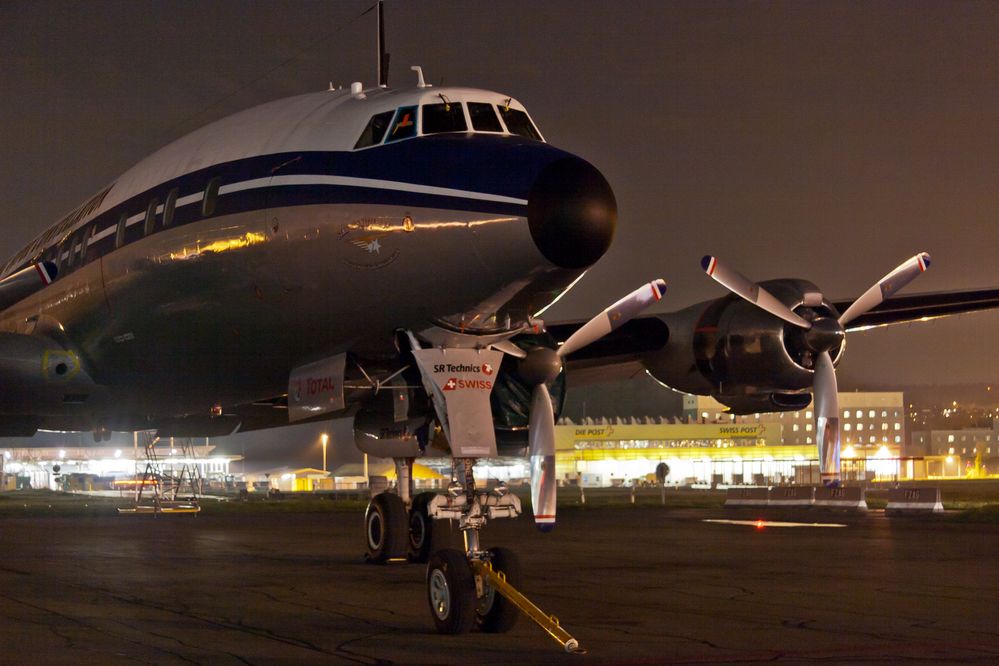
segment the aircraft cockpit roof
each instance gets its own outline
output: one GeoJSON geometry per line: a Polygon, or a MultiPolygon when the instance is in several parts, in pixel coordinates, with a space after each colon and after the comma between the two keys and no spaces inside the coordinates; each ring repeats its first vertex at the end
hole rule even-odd
{"type": "Polygon", "coordinates": [[[453,132],[504,135],[516,135],[543,142],[543,138],[522,104],[511,98],[495,92],[468,88],[436,88],[427,87],[401,91],[379,89],[355,93],[353,102],[366,105],[369,114],[363,127],[358,130],[356,143],[352,147],[357,150],[428,135],[453,132]]]}

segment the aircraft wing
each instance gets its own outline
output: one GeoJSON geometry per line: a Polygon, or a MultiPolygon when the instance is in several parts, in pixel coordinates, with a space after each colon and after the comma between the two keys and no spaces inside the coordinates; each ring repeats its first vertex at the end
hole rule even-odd
{"type": "MultiPolygon", "coordinates": [[[[665,321],[655,315],[636,318],[583,349],[568,356],[566,365],[575,385],[625,380],[645,370],[641,358],[664,348],[669,339],[670,331],[665,321]]],[[[999,289],[983,289],[958,292],[942,292],[893,297],[850,322],[848,330],[858,330],[999,308],[999,289]]],[[[563,342],[586,322],[575,321],[548,324],[547,329],[557,342],[563,342]]],[[[833,302],[839,312],[844,312],[854,300],[833,302]]]]}
{"type": "MultiPolygon", "coordinates": [[[[983,289],[960,292],[951,292],[931,293],[892,297],[870,311],[854,319],[847,328],[848,331],[930,319],[940,317],[992,309],[999,307],[999,289],[983,289]]],[[[834,302],[836,309],[843,312],[853,301],[834,302]]]]}
{"type": "MultiPolygon", "coordinates": [[[[661,319],[654,315],[635,318],[584,348],[569,355],[566,359],[566,367],[571,376],[572,386],[627,380],[644,371],[643,356],[661,350],[669,340],[669,326],[661,319]]],[[[548,331],[558,342],[562,343],[586,321],[545,324],[548,331]]]]}

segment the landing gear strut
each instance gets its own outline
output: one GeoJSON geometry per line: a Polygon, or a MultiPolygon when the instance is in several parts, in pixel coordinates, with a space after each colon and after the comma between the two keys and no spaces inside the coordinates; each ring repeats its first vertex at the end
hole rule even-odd
{"type": "Polygon", "coordinates": [[[503,633],[512,629],[521,611],[539,624],[569,652],[580,652],[578,642],[562,629],[555,617],[546,615],[517,590],[522,578],[519,560],[511,550],[504,548],[481,549],[479,532],[489,519],[516,517],[520,512],[520,502],[516,496],[508,493],[504,483],[492,491],[476,491],[472,471],[475,459],[464,458],[454,460],[461,480],[453,482],[448,489],[448,494],[434,497],[428,506],[428,514],[433,518],[457,520],[464,539],[465,553],[452,549],[438,550],[430,556],[427,572],[427,597],[434,623],[439,633],[454,634],[467,632],[474,626],[487,633],[503,633]]]}

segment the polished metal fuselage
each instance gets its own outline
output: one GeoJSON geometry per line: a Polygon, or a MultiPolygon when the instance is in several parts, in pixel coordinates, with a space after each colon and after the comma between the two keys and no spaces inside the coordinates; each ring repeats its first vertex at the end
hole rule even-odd
{"type": "Polygon", "coordinates": [[[531,290],[532,284],[569,283],[574,272],[551,268],[534,248],[525,217],[465,211],[381,205],[330,204],[274,208],[213,218],[160,232],[103,256],[0,314],[0,330],[37,334],[39,325],[61,332],[95,382],[108,390],[91,404],[67,406],[64,422],[52,413],[45,423],[52,428],[88,427],[81,420],[120,428],[160,416],[206,413],[215,405],[237,405],[285,393],[291,368],[322,356],[348,351],[370,359],[394,355],[393,332],[399,328],[419,330],[438,322],[467,322],[469,329],[513,326],[548,303],[552,291],[531,290]]]}

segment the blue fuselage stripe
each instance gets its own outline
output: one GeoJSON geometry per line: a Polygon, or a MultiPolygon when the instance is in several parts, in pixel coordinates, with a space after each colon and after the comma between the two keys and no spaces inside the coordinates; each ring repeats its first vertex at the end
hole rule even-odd
{"type": "MultiPolygon", "coordinates": [[[[58,246],[61,255],[81,238],[83,229],[88,229],[91,240],[84,261],[74,262],[74,269],[117,249],[115,229],[123,212],[130,218],[143,214],[153,197],[160,202],[154,233],[162,230],[162,203],[173,188],[179,191],[178,202],[187,204],[177,206],[170,229],[203,220],[200,195],[212,178],[221,177],[222,189],[211,218],[263,209],[307,205],[359,203],[377,205],[428,207],[495,214],[526,216],[529,191],[543,167],[569,154],[543,143],[516,137],[498,137],[457,134],[427,137],[353,152],[300,152],[263,155],[208,167],[167,181],[134,196],[99,215],[58,246]],[[347,182],[371,181],[375,188],[327,183],[336,180],[347,182]],[[303,176],[295,181],[308,181],[311,176],[320,184],[286,184],[290,176],[303,176]],[[270,177],[278,176],[275,185],[263,185],[270,177]],[[248,189],[239,189],[239,184],[252,182],[248,189]],[[235,187],[237,191],[226,192],[226,186],[235,187]],[[393,189],[392,182],[400,184],[401,189],[393,189]],[[416,191],[424,185],[428,192],[416,191]]],[[[146,237],[143,220],[130,222],[125,231],[124,246],[146,237]]],[[[14,272],[34,262],[32,256],[10,271],[14,272]]],[[[49,259],[52,245],[42,255],[49,259]]]]}

